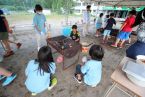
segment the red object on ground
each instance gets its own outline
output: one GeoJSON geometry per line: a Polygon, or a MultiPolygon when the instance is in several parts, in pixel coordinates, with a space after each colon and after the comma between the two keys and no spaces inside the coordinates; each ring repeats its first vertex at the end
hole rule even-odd
{"type": "Polygon", "coordinates": [[[56,60],[57,63],[62,63],[63,61],[63,56],[58,56],[56,60]]]}

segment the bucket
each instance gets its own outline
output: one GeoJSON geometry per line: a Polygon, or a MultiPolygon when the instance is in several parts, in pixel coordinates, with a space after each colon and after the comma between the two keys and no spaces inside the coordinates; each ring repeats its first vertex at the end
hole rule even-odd
{"type": "Polygon", "coordinates": [[[64,27],[63,30],[63,35],[67,37],[69,37],[71,33],[71,28],[69,27],[64,27]]]}

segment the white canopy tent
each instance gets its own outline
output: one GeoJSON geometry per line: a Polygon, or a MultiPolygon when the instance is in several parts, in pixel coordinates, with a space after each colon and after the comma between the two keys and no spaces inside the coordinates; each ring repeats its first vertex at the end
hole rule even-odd
{"type": "Polygon", "coordinates": [[[145,0],[81,0],[89,3],[94,2],[95,2],[101,5],[115,6],[123,6],[132,7],[136,7],[145,6],[145,0]]]}

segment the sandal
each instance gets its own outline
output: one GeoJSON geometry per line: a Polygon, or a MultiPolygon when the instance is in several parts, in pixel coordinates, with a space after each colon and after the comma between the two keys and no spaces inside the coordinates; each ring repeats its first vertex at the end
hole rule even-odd
{"type": "Polygon", "coordinates": [[[117,48],[118,47],[114,44],[112,44],[111,47],[113,47],[117,48]]]}
{"type": "Polygon", "coordinates": [[[4,58],[8,57],[14,54],[14,52],[12,51],[7,52],[4,56],[4,58]]]}
{"type": "Polygon", "coordinates": [[[119,48],[123,48],[124,47],[120,45],[119,48]]]}

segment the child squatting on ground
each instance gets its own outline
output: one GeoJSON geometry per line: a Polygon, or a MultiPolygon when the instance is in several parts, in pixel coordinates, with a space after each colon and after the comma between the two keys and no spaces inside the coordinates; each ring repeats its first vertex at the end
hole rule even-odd
{"type": "Polygon", "coordinates": [[[99,45],[94,45],[90,48],[89,53],[90,57],[91,55],[91,59],[87,61],[83,64],[81,65],[77,65],[76,68],[75,76],[74,78],[76,79],[78,83],[81,83],[83,79],[85,84],[90,86],[93,87],[97,86],[101,80],[102,72],[102,66],[101,62],[103,57],[104,57],[104,52],[103,48],[99,45]]]}
{"type": "Polygon", "coordinates": [[[115,44],[110,45],[113,47],[118,47],[118,45],[121,49],[122,48],[125,41],[130,39],[129,38],[129,37],[132,31],[132,25],[134,24],[135,20],[136,11],[134,10],[133,10],[129,12],[129,16],[128,17],[125,21],[121,28],[121,30],[118,35],[117,38],[116,42],[115,43],[115,44]],[[121,43],[119,45],[119,43],[121,39],[121,43]]]}
{"type": "Polygon", "coordinates": [[[114,13],[111,13],[110,16],[111,17],[107,20],[105,29],[104,30],[103,35],[103,39],[102,43],[106,43],[108,40],[110,36],[110,35],[113,25],[116,25],[116,22],[114,18],[114,13]]]}
{"type": "Polygon", "coordinates": [[[36,14],[35,15],[33,19],[33,22],[36,34],[37,44],[38,48],[37,46],[38,52],[41,46],[41,40],[42,38],[46,38],[46,18],[43,13],[42,14],[43,9],[41,5],[37,4],[35,7],[35,10],[34,10],[36,14]]]}
{"type": "Polygon", "coordinates": [[[49,90],[53,88],[55,84],[56,85],[57,84],[57,80],[55,76],[53,75],[55,74],[56,66],[53,59],[52,55],[51,48],[47,46],[43,46],[38,52],[38,58],[34,60],[29,61],[29,62],[25,71],[25,74],[27,78],[26,79],[25,84],[27,88],[32,94],[33,95],[37,95],[35,94],[40,93],[47,89],[49,90]]]}
{"type": "Polygon", "coordinates": [[[77,42],[80,42],[80,35],[78,31],[77,32],[77,27],[78,26],[74,25],[73,24],[71,34],[70,35],[71,39],[77,42]]]}

